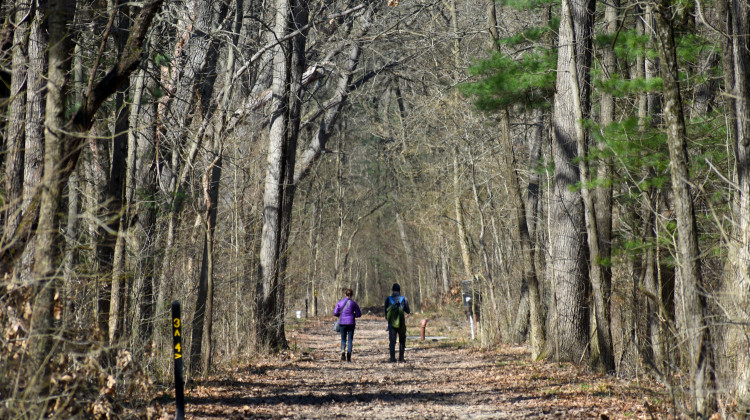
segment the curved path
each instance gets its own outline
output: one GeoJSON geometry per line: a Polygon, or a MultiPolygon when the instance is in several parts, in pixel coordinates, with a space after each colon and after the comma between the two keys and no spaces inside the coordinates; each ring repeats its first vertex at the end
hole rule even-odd
{"type": "MultiPolygon", "coordinates": [[[[188,419],[279,418],[325,419],[336,418],[378,419],[404,418],[413,419],[594,418],[661,418],[666,414],[662,396],[649,389],[584,372],[579,368],[568,365],[529,362],[527,353],[520,347],[508,347],[493,351],[482,351],[459,346],[449,341],[408,341],[405,363],[387,363],[387,337],[384,320],[370,316],[359,319],[354,341],[355,346],[351,363],[340,362],[339,335],[331,330],[333,319],[310,320],[292,328],[288,335],[291,350],[274,359],[256,363],[225,379],[210,379],[186,391],[188,419]]],[[[418,322],[413,316],[409,324],[418,322]]],[[[410,328],[410,335],[418,330],[410,328]]]]}

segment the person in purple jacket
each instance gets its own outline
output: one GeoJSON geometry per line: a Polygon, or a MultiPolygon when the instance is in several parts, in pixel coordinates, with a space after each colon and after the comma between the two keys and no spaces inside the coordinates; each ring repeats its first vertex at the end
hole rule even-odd
{"type": "Polygon", "coordinates": [[[353,291],[348,288],[345,291],[345,297],[338,301],[334,309],[334,315],[341,318],[339,320],[341,339],[341,361],[351,362],[351,358],[353,343],[353,337],[356,324],[356,318],[361,317],[361,311],[356,302],[352,299],[353,291]],[[347,347],[348,340],[348,349],[347,347]]]}

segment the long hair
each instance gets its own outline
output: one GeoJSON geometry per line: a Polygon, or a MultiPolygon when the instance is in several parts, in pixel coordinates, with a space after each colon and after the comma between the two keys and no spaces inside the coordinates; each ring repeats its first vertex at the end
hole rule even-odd
{"type": "Polygon", "coordinates": [[[348,288],[347,288],[343,291],[345,292],[345,296],[351,298],[353,294],[353,293],[352,289],[348,288]]]}

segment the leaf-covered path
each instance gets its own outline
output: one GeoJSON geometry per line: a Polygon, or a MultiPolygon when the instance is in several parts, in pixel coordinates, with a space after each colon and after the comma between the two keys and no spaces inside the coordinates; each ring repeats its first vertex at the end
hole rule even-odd
{"type": "MultiPolygon", "coordinates": [[[[369,316],[359,320],[355,334],[355,347],[351,363],[340,362],[338,334],[331,331],[332,319],[308,320],[287,333],[292,350],[277,357],[225,374],[225,378],[212,378],[186,390],[188,418],[200,419],[251,418],[304,418],[323,419],[334,418],[381,419],[400,418],[492,419],[513,418],[664,418],[670,415],[662,394],[655,392],[653,383],[625,381],[589,373],[568,364],[532,363],[523,347],[506,347],[491,351],[482,351],[447,340],[422,342],[409,340],[405,363],[387,364],[387,336],[383,319],[369,316]]],[[[416,321],[412,318],[409,334],[418,334],[417,328],[411,326],[416,321]]]]}

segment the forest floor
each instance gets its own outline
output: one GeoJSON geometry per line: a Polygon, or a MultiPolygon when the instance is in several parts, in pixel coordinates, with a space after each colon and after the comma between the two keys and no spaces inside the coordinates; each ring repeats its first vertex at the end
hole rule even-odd
{"type": "MultiPolygon", "coordinates": [[[[249,366],[195,383],[186,390],[188,419],[290,418],[317,419],[342,418],[373,419],[397,418],[408,419],[436,418],[455,419],[550,418],[648,419],[673,417],[666,394],[657,384],[646,380],[627,380],[591,373],[571,364],[532,362],[526,349],[517,345],[483,350],[466,340],[444,339],[420,341],[417,336],[407,341],[406,363],[388,363],[388,339],[383,318],[371,315],[358,319],[351,362],[340,362],[340,337],[332,331],[333,318],[321,318],[291,322],[287,335],[291,350],[271,358],[255,361],[249,366]]],[[[408,323],[408,335],[419,336],[419,318],[413,315],[408,323]]],[[[174,414],[173,403],[167,410],[174,414]]],[[[430,323],[426,335],[431,336],[430,323]]]]}

